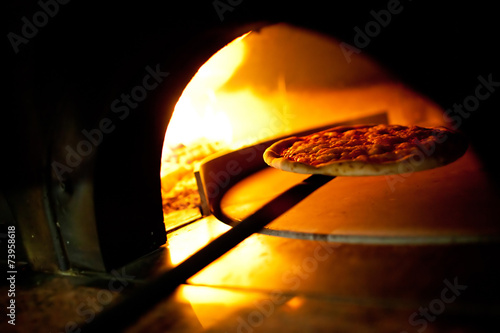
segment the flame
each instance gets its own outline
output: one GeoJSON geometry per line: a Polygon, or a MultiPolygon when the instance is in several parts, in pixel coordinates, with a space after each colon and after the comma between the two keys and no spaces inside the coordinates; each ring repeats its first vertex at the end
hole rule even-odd
{"type": "Polygon", "coordinates": [[[164,153],[168,155],[172,148],[181,145],[187,146],[204,140],[209,142],[230,145],[233,140],[233,131],[230,119],[224,109],[220,109],[217,94],[218,89],[224,85],[231,77],[243,60],[245,55],[245,46],[243,40],[249,33],[239,37],[214,54],[198,71],[183,92],[175,108],[165,136],[164,153]]]}

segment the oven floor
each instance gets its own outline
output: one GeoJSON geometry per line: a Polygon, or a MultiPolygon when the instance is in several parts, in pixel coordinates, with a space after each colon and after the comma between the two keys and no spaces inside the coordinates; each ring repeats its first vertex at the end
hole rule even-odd
{"type": "MultiPolygon", "coordinates": [[[[500,243],[459,244],[415,246],[338,244],[311,240],[299,240],[260,234],[254,234],[178,288],[175,293],[139,319],[127,332],[275,332],[279,330],[292,332],[493,332],[500,314],[498,303],[500,296],[500,270],[497,262],[500,251],[500,243]]],[[[26,332],[78,332],[76,324],[94,320],[94,316],[115,301],[179,262],[227,229],[226,225],[210,217],[196,222],[169,234],[169,242],[162,250],[114,272],[109,275],[48,276],[26,274],[30,278],[18,280],[16,295],[16,327],[9,325],[5,316],[0,321],[1,331],[26,332]]],[[[0,298],[4,305],[7,297],[7,286],[2,286],[0,298]]]]}

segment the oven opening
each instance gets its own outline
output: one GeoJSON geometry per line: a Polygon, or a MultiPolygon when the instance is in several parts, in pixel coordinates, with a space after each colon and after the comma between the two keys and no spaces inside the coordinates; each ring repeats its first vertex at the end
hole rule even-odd
{"type": "Polygon", "coordinates": [[[161,174],[161,188],[165,226],[167,231],[193,220],[206,214],[199,192],[195,173],[201,161],[213,155],[231,151],[260,142],[328,125],[344,122],[380,122],[381,114],[385,122],[402,124],[443,125],[442,113],[438,107],[396,81],[392,75],[362,53],[349,52],[341,42],[331,37],[286,24],[275,24],[256,31],[251,31],[237,38],[216,53],[200,68],[186,87],[176,105],[165,134],[162,157],[161,174]]]}

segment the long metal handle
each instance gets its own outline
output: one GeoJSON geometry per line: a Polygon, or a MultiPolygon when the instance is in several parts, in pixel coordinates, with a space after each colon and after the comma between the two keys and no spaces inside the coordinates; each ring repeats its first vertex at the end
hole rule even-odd
{"type": "Polygon", "coordinates": [[[177,287],[184,283],[195,274],[230,250],[249,236],[259,231],[269,223],[287,211],[334,177],[318,175],[313,175],[289,189],[265,205],[256,212],[199,250],[177,266],[164,273],[146,285],[137,289],[130,295],[115,305],[96,316],[93,321],[81,327],[82,332],[94,332],[107,331],[106,327],[112,327],[113,331],[121,331],[134,323],[137,319],[174,292],[177,287]]]}

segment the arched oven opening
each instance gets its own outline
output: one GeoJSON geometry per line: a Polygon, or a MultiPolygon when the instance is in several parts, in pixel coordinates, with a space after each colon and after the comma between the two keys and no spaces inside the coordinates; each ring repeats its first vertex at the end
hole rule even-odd
{"type": "MultiPolygon", "coordinates": [[[[164,215],[167,229],[175,228],[189,220],[210,213],[199,172],[200,167],[206,160],[266,141],[334,124],[360,121],[387,122],[386,105],[376,103],[373,98],[384,91],[397,90],[393,97],[405,90],[389,74],[373,61],[362,55],[345,53],[339,41],[320,33],[286,24],[272,24],[240,36],[213,55],[197,72],[185,89],[176,105],[167,129],[162,154],[162,168],[161,172],[164,215]],[[357,99],[356,94],[365,96],[357,99]]],[[[235,164],[232,171],[223,170],[218,182],[227,184],[246,174],[235,164]]],[[[407,110],[407,114],[416,113],[412,117],[422,123],[432,123],[430,111],[407,110]]],[[[391,112],[391,120],[402,123],[411,121],[400,110],[391,112]]]]}
{"type": "MultiPolygon", "coordinates": [[[[287,189],[294,181],[303,180],[268,168],[261,157],[265,148],[278,139],[310,133],[342,124],[392,124],[458,128],[448,114],[437,104],[400,81],[397,77],[365,55],[352,51],[346,43],[314,31],[287,24],[273,24],[240,36],[219,51],[202,66],[186,87],[176,105],[167,129],[163,147],[161,172],[164,219],[167,230],[173,230],[185,224],[212,214],[219,220],[232,225],[237,224],[263,204],[287,189]]],[[[296,218],[283,218],[262,231],[273,235],[311,239],[332,239],[350,241],[357,238],[376,243],[448,242],[486,237],[492,225],[487,215],[480,218],[470,210],[457,208],[456,203],[463,200],[460,194],[473,187],[485,195],[475,201],[475,208],[485,204],[481,210],[488,211],[492,208],[487,202],[492,189],[483,177],[479,161],[472,150],[452,167],[418,174],[409,169],[402,175],[337,179],[325,194],[324,206],[336,207],[333,211],[304,203],[296,218]],[[456,185],[446,187],[447,197],[445,201],[439,191],[448,181],[456,185]],[[473,228],[469,228],[472,214],[479,218],[473,228]],[[314,221],[302,222],[308,215],[317,216],[314,221]],[[367,214],[356,214],[354,207],[358,207],[367,214]],[[354,191],[350,188],[367,188],[372,189],[354,191]],[[446,178],[449,173],[455,173],[455,178],[446,178]],[[369,208],[368,201],[379,208],[369,208]],[[415,201],[415,195],[426,197],[415,201]],[[328,216],[324,220],[316,215],[328,216]],[[454,220],[452,227],[448,220],[454,220]]]]}

